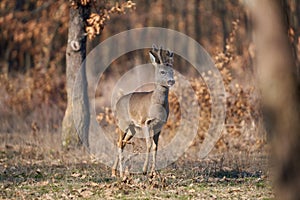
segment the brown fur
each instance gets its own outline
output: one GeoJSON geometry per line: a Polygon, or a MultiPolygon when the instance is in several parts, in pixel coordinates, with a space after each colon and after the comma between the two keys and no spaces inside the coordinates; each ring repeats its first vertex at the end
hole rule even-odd
{"type": "Polygon", "coordinates": [[[151,169],[152,173],[155,169],[156,155],[159,136],[162,126],[166,123],[169,112],[168,97],[169,87],[175,83],[173,75],[173,71],[171,62],[173,55],[170,51],[154,48],[150,53],[150,57],[155,68],[155,82],[156,86],[154,91],[148,92],[134,92],[121,97],[116,104],[116,113],[119,137],[118,143],[119,151],[119,155],[116,159],[112,169],[112,175],[115,176],[118,163],[120,164],[120,176],[123,176],[122,157],[122,152],[125,146],[134,135],[139,131],[145,128],[144,132],[147,146],[146,158],[142,172],[146,173],[148,169],[148,165],[149,153],[152,147],[153,153],[153,161],[151,169]]]}

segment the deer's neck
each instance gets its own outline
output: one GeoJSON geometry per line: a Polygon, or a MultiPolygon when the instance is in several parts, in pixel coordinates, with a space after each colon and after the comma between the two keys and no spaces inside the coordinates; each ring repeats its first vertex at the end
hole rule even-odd
{"type": "Polygon", "coordinates": [[[158,84],[156,84],[155,90],[153,92],[151,100],[152,103],[155,104],[167,105],[168,103],[168,95],[169,91],[168,87],[163,86],[158,84]]]}

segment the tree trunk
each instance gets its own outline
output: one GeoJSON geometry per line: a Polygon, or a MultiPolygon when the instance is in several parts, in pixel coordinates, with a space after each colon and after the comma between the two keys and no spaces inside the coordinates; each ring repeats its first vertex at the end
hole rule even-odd
{"type": "Polygon", "coordinates": [[[67,101],[68,99],[67,107],[64,118],[62,124],[62,144],[64,148],[68,149],[68,148],[83,144],[87,147],[89,146],[88,140],[89,124],[90,119],[88,95],[87,88],[87,84],[85,63],[84,59],[86,58],[86,37],[84,27],[85,29],[85,22],[90,13],[90,6],[83,6],[79,5],[78,8],[70,8],[70,17],[68,37],[68,41],[66,53],[66,79],[67,101]]]}
{"type": "Polygon", "coordinates": [[[247,4],[250,9],[250,13],[252,16],[254,28],[254,42],[256,47],[257,53],[256,57],[257,59],[259,82],[262,94],[262,101],[264,109],[269,113],[268,116],[273,116],[267,120],[270,122],[273,138],[272,145],[275,171],[276,195],[278,199],[292,200],[299,199],[300,193],[300,158],[299,154],[300,150],[300,130],[299,87],[296,76],[296,66],[292,51],[291,45],[288,39],[287,30],[288,26],[284,12],[282,1],[278,0],[246,0],[247,4]]]}
{"type": "Polygon", "coordinates": [[[199,25],[201,25],[200,12],[200,0],[195,0],[194,5],[194,22],[195,30],[194,28],[195,36],[195,40],[199,43],[200,43],[202,34],[201,30],[201,26],[199,25]]]}

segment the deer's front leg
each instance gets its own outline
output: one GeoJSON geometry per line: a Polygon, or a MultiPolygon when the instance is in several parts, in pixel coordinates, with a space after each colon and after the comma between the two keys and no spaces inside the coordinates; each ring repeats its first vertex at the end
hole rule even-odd
{"type": "Polygon", "coordinates": [[[156,157],[157,153],[158,143],[160,132],[159,132],[153,136],[153,144],[152,148],[153,152],[152,157],[153,155],[153,160],[151,168],[151,173],[155,173],[156,163],[156,157]]]}
{"type": "Polygon", "coordinates": [[[152,144],[152,142],[150,138],[150,133],[149,133],[150,131],[148,127],[145,127],[144,130],[144,134],[146,142],[146,152],[145,156],[146,155],[144,164],[143,169],[143,174],[146,174],[148,169],[149,158],[149,154],[151,150],[152,144]]]}

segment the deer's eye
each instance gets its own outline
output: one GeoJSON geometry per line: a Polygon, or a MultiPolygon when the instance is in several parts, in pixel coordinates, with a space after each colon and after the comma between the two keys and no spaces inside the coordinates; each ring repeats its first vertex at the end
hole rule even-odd
{"type": "Polygon", "coordinates": [[[165,71],[161,71],[159,72],[163,75],[167,73],[165,71]]]}

